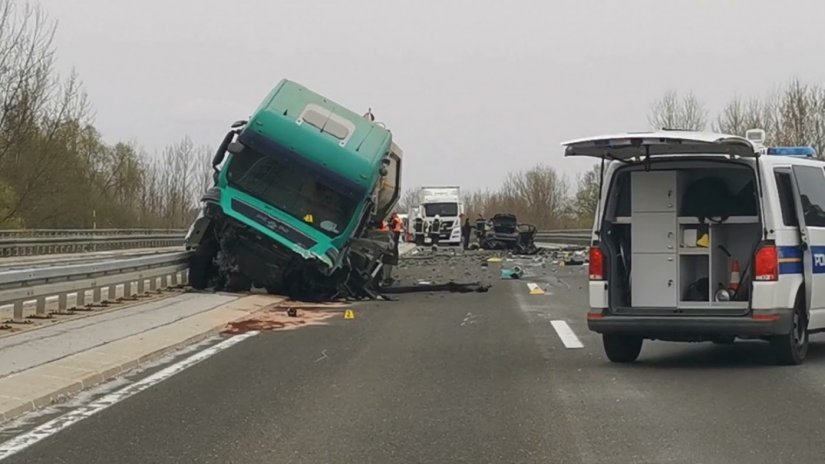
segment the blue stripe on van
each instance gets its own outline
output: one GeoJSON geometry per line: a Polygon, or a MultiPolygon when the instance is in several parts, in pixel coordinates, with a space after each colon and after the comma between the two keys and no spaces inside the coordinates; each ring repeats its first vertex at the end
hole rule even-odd
{"type": "MultiPolygon", "coordinates": [[[[778,246],[779,274],[799,274],[803,273],[803,263],[802,258],[803,254],[801,248],[798,246],[778,246]]],[[[824,249],[825,247],[820,247],[824,249]]]]}

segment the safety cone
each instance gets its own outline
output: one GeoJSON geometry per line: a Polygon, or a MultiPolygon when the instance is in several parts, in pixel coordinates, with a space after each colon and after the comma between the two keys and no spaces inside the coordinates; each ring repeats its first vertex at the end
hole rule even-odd
{"type": "Polygon", "coordinates": [[[729,289],[733,291],[738,290],[740,282],[740,267],[739,263],[737,259],[733,259],[731,266],[731,272],[729,284],[729,289]]]}

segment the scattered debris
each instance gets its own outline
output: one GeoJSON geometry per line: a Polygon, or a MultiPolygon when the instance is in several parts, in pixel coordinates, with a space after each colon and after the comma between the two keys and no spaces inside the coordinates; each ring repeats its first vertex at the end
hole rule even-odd
{"type": "Polygon", "coordinates": [[[404,293],[446,291],[458,293],[487,292],[492,285],[476,282],[464,283],[452,282],[448,282],[443,284],[420,285],[391,287],[383,289],[381,293],[392,294],[404,293]]]}
{"type": "Polygon", "coordinates": [[[518,266],[516,266],[511,269],[502,269],[500,273],[502,279],[519,279],[523,276],[524,272],[522,268],[518,266]]]}

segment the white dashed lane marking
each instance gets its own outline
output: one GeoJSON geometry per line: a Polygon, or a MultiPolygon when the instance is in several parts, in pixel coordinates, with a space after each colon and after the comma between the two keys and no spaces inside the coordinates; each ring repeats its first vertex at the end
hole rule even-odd
{"type": "Polygon", "coordinates": [[[572,349],[579,348],[583,348],[583,345],[567,323],[562,320],[553,320],[551,323],[557,334],[566,348],[572,349]]]}

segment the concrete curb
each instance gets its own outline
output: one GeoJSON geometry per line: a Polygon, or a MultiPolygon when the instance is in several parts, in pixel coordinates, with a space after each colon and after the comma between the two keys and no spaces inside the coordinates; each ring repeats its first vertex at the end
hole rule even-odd
{"type": "Polygon", "coordinates": [[[0,379],[0,422],[5,422],[37,409],[62,401],[66,397],[116,378],[127,372],[217,334],[229,323],[242,319],[266,306],[280,302],[286,298],[266,295],[249,295],[202,313],[197,314],[168,325],[163,326],[38,366],[0,379]],[[174,332],[175,326],[185,327],[192,326],[184,339],[172,339],[164,332],[174,332]],[[148,350],[144,349],[146,340],[157,336],[161,343],[148,350]],[[118,353],[118,349],[128,353],[129,345],[133,345],[133,354],[118,353]],[[202,319],[203,325],[198,327],[202,319]]]}

